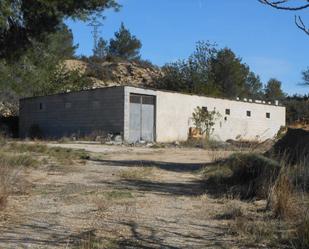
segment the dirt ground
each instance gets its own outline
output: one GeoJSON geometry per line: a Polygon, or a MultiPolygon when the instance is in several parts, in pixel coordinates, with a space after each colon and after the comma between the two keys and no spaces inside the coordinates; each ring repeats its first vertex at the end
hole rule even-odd
{"type": "Polygon", "coordinates": [[[91,153],[91,158],[82,164],[61,167],[47,163],[24,173],[24,177],[30,185],[29,190],[11,197],[3,220],[0,224],[0,248],[76,248],[79,239],[94,233],[100,239],[102,248],[139,248],[248,248],[238,244],[234,237],[227,232],[226,220],[214,218],[225,208],[225,201],[208,196],[205,192],[205,187],[198,170],[213,160],[226,156],[231,152],[212,152],[199,149],[177,148],[139,148],[119,146],[110,146],[91,144],[49,144],[49,146],[59,146],[68,148],[85,149],[91,153]]]}

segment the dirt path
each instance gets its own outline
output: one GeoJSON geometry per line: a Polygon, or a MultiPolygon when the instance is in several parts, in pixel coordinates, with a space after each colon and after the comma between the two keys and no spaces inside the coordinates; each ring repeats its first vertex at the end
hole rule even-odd
{"type": "Polygon", "coordinates": [[[101,239],[102,247],[107,248],[114,248],[117,244],[119,248],[238,248],[231,236],[227,235],[225,222],[214,218],[224,205],[218,201],[204,194],[204,186],[197,171],[212,159],[210,153],[196,149],[182,149],[170,148],[166,149],[132,148],[117,146],[85,145],[61,145],[62,147],[85,148],[90,151],[95,152],[85,165],[71,165],[61,168],[56,165],[46,165],[30,171],[26,175],[27,180],[32,183],[32,188],[29,193],[11,198],[6,220],[0,227],[0,248],[72,248],[85,235],[94,234],[101,239]],[[134,171],[136,175],[130,175],[134,171]]]}

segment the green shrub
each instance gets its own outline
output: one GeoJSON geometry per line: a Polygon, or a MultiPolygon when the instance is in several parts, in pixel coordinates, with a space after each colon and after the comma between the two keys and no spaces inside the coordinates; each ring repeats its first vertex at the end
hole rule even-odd
{"type": "Polygon", "coordinates": [[[277,177],[279,173],[280,169],[280,165],[275,161],[265,157],[263,155],[252,153],[247,154],[234,154],[224,163],[231,169],[232,173],[228,180],[228,181],[231,186],[231,191],[234,195],[238,195],[241,199],[262,198],[266,198],[268,195],[270,189],[277,177]]]}

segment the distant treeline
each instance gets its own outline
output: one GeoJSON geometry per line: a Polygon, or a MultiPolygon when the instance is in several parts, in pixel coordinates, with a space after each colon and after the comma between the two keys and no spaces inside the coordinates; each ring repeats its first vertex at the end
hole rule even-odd
{"type": "Polygon", "coordinates": [[[288,124],[292,124],[296,122],[297,121],[302,121],[307,120],[308,123],[309,119],[309,95],[302,95],[304,96],[298,95],[292,95],[294,96],[289,96],[284,99],[283,102],[287,109],[287,120],[288,124]]]}
{"type": "MultiPolygon", "coordinates": [[[[107,9],[119,9],[120,7],[115,0],[81,0],[64,2],[41,1],[38,6],[36,2],[27,1],[27,5],[21,5],[16,1],[5,1],[0,7],[0,110],[10,110],[11,115],[18,115],[18,98],[86,89],[93,86],[93,79],[77,70],[70,71],[65,66],[65,60],[74,58],[78,59],[75,53],[77,47],[73,41],[73,35],[63,20],[70,17],[77,19],[86,20],[107,9]]],[[[281,87],[281,82],[277,79],[273,78],[266,82],[262,82],[258,74],[254,72],[229,48],[220,48],[215,44],[205,41],[201,41],[197,43],[195,51],[186,59],[166,64],[161,68],[162,74],[155,79],[157,88],[195,94],[228,98],[244,97],[255,99],[263,99],[271,101],[278,100],[287,106],[288,122],[308,118],[308,96],[286,96],[281,87]]],[[[152,63],[141,58],[140,53],[142,42],[127,29],[123,23],[110,40],[100,39],[94,48],[93,54],[87,58],[94,63],[99,63],[118,59],[139,62],[142,67],[153,67],[152,63]]],[[[303,72],[303,82],[309,86],[309,69],[303,72]]],[[[99,76],[102,72],[96,72],[99,76]]]]}

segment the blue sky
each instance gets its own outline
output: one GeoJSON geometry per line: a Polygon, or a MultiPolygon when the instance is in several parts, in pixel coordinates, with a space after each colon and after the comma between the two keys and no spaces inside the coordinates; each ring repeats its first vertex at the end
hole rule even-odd
{"type": "MultiPolygon", "coordinates": [[[[290,94],[298,93],[303,94],[309,92],[309,88],[297,85],[301,82],[301,72],[309,66],[309,38],[294,25],[294,12],[278,11],[261,4],[256,0],[118,0],[123,6],[119,12],[109,11],[105,12],[106,19],[103,21],[104,25],[101,29],[100,35],[106,39],[110,39],[123,21],[130,31],[142,41],[143,47],[141,51],[142,57],[160,66],[166,63],[187,58],[194,50],[196,42],[200,40],[208,40],[216,43],[221,47],[229,47],[250,66],[251,70],[260,75],[264,83],[270,78],[274,77],[282,81],[284,91],[290,94]]],[[[75,43],[79,45],[77,55],[88,55],[92,53],[93,42],[90,28],[87,23],[68,21],[66,22],[73,31],[75,43]]],[[[307,12],[299,12],[305,17],[307,12]]]]}

